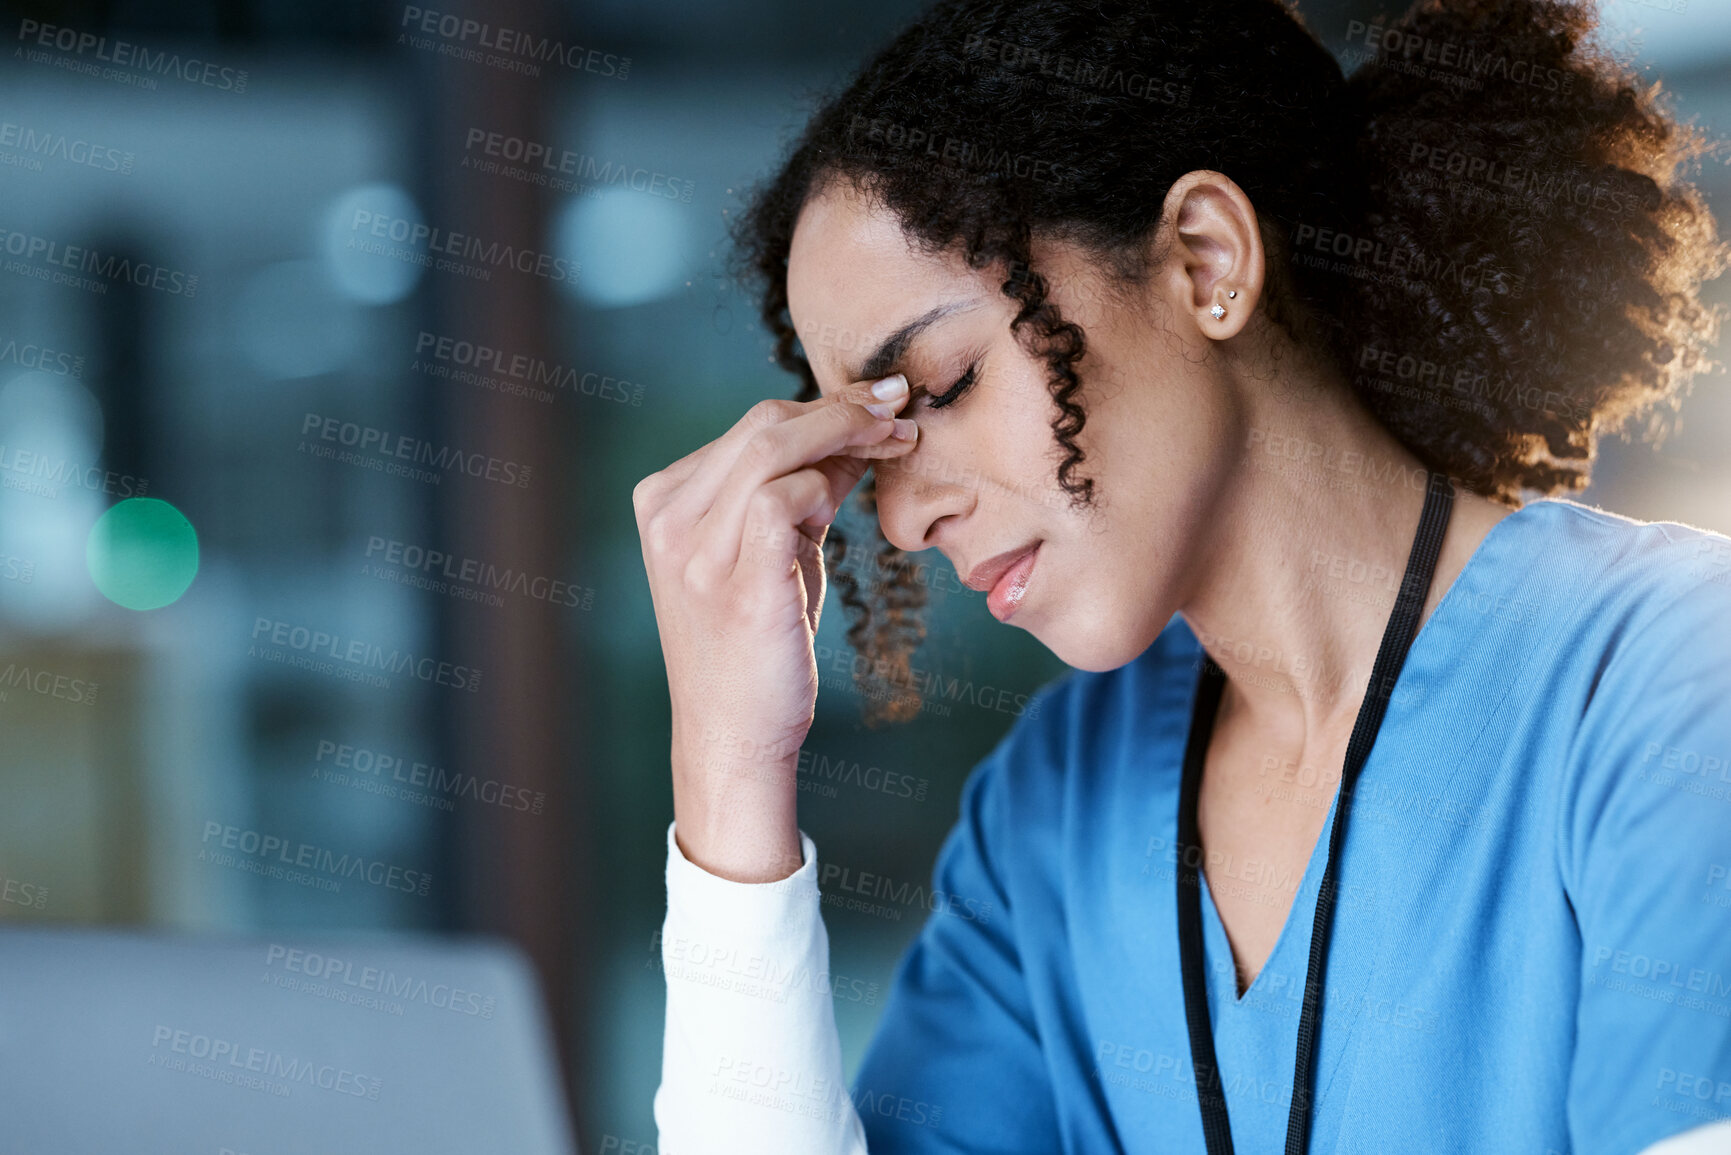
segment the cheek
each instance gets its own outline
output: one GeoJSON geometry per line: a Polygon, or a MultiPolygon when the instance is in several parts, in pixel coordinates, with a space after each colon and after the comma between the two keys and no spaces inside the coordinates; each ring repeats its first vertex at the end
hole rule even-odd
{"type": "Polygon", "coordinates": [[[1057,483],[1056,469],[1065,455],[1052,430],[1052,423],[1059,415],[1048,388],[1044,363],[1036,363],[1018,350],[1011,357],[1000,354],[992,358],[1001,368],[993,368],[952,405],[935,410],[922,406],[916,416],[921,426],[919,447],[905,458],[882,462],[876,467],[878,493],[887,499],[936,500],[964,491],[975,496],[978,512],[1013,525],[1050,524],[1068,509],[1069,499],[1057,483]]]}
{"type": "Polygon", "coordinates": [[[1058,414],[1047,388],[1042,366],[1019,357],[1009,365],[986,374],[952,406],[922,413],[920,448],[903,464],[903,481],[909,493],[966,492],[972,496],[975,515],[1001,533],[1013,528],[1051,527],[1069,503],[1056,481],[1056,468],[1063,455],[1050,426],[1058,414]]]}

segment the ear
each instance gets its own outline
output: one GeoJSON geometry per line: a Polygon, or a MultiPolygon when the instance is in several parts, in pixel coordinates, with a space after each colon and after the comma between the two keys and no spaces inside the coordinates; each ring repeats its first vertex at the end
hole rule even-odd
{"type": "Polygon", "coordinates": [[[1265,255],[1256,211],[1241,188],[1227,176],[1211,170],[1196,170],[1181,176],[1168,192],[1163,208],[1160,243],[1167,245],[1159,277],[1175,316],[1191,319],[1200,335],[1220,342],[1242,331],[1259,302],[1265,279],[1265,255]],[[1211,312],[1216,306],[1224,312],[1218,318],[1211,312]]]}

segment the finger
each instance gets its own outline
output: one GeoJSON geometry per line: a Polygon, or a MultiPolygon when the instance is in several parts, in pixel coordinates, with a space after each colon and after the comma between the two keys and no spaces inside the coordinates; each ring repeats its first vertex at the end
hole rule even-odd
{"type": "Polygon", "coordinates": [[[802,569],[801,558],[809,558],[817,543],[812,534],[799,528],[802,522],[823,518],[831,503],[830,481],[819,469],[807,468],[774,478],[756,489],[749,498],[736,553],[735,576],[752,569],[767,577],[773,575],[793,579],[802,569]]]}
{"type": "MultiPolygon", "coordinates": [[[[715,503],[745,447],[759,433],[783,423],[840,405],[888,404],[895,413],[906,401],[907,393],[898,398],[882,402],[872,394],[872,387],[882,382],[858,382],[832,395],[809,402],[795,402],[782,399],[766,399],[753,405],[741,419],[721,437],[706,447],[700,459],[693,462],[689,475],[671,499],[680,505],[679,515],[693,522],[706,514],[715,503]]],[[[905,387],[905,377],[898,375],[883,380],[900,380],[905,387]]]]}
{"type": "Polygon", "coordinates": [[[703,444],[696,449],[664,467],[661,472],[668,484],[670,490],[686,482],[699,466],[704,458],[713,450],[717,442],[713,440],[703,444]]]}
{"type": "Polygon", "coordinates": [[[730,461],[736,452],[738,441],[765,424],[793,416],[809,403],[797,402],[784,398],[764,398],[747,410],[727,431],[665,467],[661,472],[673,484],[669,489],[688,484],[706,461],[714,457],[718,452],[730,461]]]}
{"type": "Polygon", "coordinates": [[[850,446],[845,452],[846,457],[869,463],[874,460],[904,456],[909,449],[917,446],[919,427],[915,419],[898,417],[890,438],[869,444],[850,446]]]}
{"type": "Polygon", "coordinates": [[[831,516],[820,523],[807,522],[801,523],[819,531],[814,538],[821,545],[824,536],[848,496],[874,462],[856,456],[846,455],[833,455],[811,466],[824,473],[831,483],[831,516]]]}
{"type": "MultiPolygon", "coordinates": [[[[820,469],[830,479],[832,496],[831,517],[815,528],[826,529],[848,495],[867,471],[878,461],[904,457],[918,444],[919,428],[913,419],[897,418],[895,423],[906,426],[905,432],[911,435],[905,439],[894,435],[889,439],[865,446],[852,446],[847,453],[832,455],[813,464],[812,468],[820,469]]],[[[822,537],[821,532],[817,539],[821,545],[822,537]]]]}
{"type": "MultiPolygon", "coordinates": [[[[747,507],[755,491],[774,478],[814,464],[851,447],[880,444],[892,440],[892,420],[876,416],[856,402],[843,402],[811,411],[759,431],[741,451],[709,510],[697,521],[698,547],[712,550],[711,563],[719,567],[741,535],[747,507]]],[[[901,455],[911,450],[914,441],[906,441],[901,455]]]]}

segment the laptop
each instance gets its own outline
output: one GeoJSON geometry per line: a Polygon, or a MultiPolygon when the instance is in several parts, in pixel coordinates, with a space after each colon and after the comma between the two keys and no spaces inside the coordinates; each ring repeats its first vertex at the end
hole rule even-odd
{"type": "Polygon", "coordinates": [[[517,1155],[575,1155],[576,1147],[537,984],[522,953],[499,941],[285,935],[238,940],[86,929],[0,929],[0,1152],[10,1155],[426,1155],[507,1151],[517,1155]]]}

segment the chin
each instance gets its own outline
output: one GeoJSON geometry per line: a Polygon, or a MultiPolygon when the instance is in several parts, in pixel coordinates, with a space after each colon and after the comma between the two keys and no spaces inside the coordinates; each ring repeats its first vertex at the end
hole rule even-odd
{"type": "Polygon", "coordinates": [[[1105,672],[1127,665],[1143,653],[1159,633],[1157,629],[1150,633],[1139,623],[1124,622],[1116,619],[1096,617],[1084,624],[1061,621],[1031,633],[1068,667],[1087,672],[1105,672]]]}

